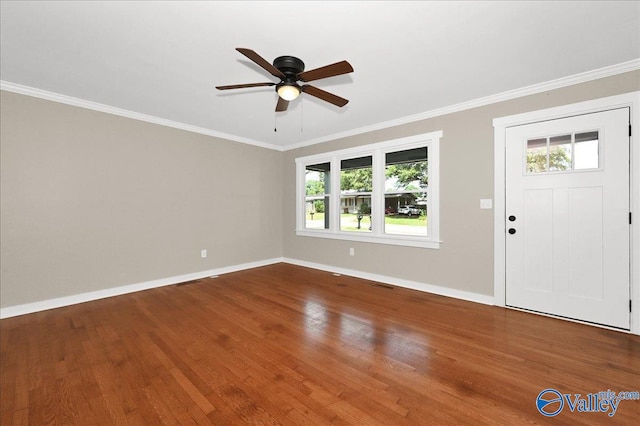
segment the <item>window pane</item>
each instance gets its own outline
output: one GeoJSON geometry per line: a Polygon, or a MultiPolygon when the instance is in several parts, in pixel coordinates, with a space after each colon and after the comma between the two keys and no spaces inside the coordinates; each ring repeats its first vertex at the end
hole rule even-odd
{"type": "Polygon", "coordinates": [[[577,170],[582,169],[595,169],[599,167],[599,135],[597,130],[592,132],[579,133],[575,135],[575,164],[574,168],[577,170]]]}
{"type": "Polygon", "coordinates": [[[385,233],[400,235],[427,235],[427,209],[428,163],[427,147],[387,153],[385,157],[385,233]]]}
{"type": "Polygon", "coordinates": [[[366,232],[371,232],[371,208],[372,180],[372,156],[356,158],[341,161],[341,179],[340,186],[341,190],[340,221],[340,229],[343,231],[366,232]]]}
{"type": "Polygon", "coordinates": [[[572,159],[571,148],[572,147],[571,140],[571,134],[551,137],[549,141],[549,171],[560,171],[571,170],[572,159]]]}
{"type": "Polygon", "coordinates": [[[527,141],[527,173],[538,173],[547,171],[547,141],[546,137],[541,139],[533,139],[527,141]]]}
{"type": "Polygon", "coordinates": [[[329,229],[329,213],[330,177],[330,162],[319,164],[306,166],[305,175],[305,227],[312,229],[329,229]]]}

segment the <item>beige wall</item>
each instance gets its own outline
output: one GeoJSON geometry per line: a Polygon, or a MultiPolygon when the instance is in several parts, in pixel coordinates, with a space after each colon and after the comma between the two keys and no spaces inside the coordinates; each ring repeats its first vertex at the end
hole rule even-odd
{"type": "Polygon", "coordinates": [[[278,257],[282,256],[282,153],[278,152],[3,91],[1,95],[0,175],[1,237],[1,306],[6,307],[278,257]],[[200,259],[200,249],[208,249],[208,258],[200,259]]]}
{"type": "Polygon", "coordinates": [[[480,198],[493,198],[494,137],[492,122],[494,118],[640,90],[640,72],[636,71],[586,83],[399,126],[285,152],[284,159],[284,257],[434,285],[486,295],[493,295],[493,210],[479,210],[480,198]],[[440,166],[441,173],[440,196],[440,237],[443,242],[439,250],[416,248],[305,237],[296,237],[295,232],[295,158],[340,149],[433,131],[442,130],[440,166]],[[355,256],[349,256],[349,247],[355,247],[355,256]]]}
{"type": "Polygon", "coordinates": [[[270,150],[11,93],[1,91],[0,180],[0,288],[1,308],[247,263],[283,257],[489,295],[493,293],[493,210],[479,210],[479,199],[493,197],[493,118],[640,90],[640,70],[561,89],[286,152],[270,150]],[[295,157],[372,143],[441,129],[441,250],[436,250],[301,237],[295,236],[295,157]],[[200,249],[208,249],[209,257],[201,260],[200,249]],[[349,246],[357,249],[354,258],[348,255],[349,246]]]}

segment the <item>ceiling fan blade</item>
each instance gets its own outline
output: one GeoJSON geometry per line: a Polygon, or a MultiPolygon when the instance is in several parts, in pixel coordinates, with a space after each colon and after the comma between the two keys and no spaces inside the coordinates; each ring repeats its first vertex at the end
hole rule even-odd
{"type": "Polygon", "coordinates": [[[302,91],[320,99],[333,104],[337,106],[342,107],[348,103],[348,100],[313,86],[308,85],[304,85],[300,87],[302,91]]]}
{"type": "Polygon", "coordinates": [[[242,88],[258,87],[263,86],[273,86],[277,84],[275,83],[270,82],[266,82],[264,83],[260,83],[240,84],[234,85],[216,86],[216,89],[221,90],[237,89],[242,88]]]}
{"type": "Polygon", "coordinates": [[[285,76],[284,74],[274,66],[259,55],[254,51],[250,49],[242,48],[236,48],[236,50],[273,75],[284,80],[285,76]]]}
{"type": "Polygon", "coordinates": [[[278,96],[278,100],[275,111],[278,112],[283,112],[287,110],[289,103],[289,101],[285,100],[278,96]]]}
{"type": "Polygon", "coordinates": [[[307,82],[330,77],[345,74],[350,73],[354,71],[351,65],[346,61],[342,61],[319,68],[303,72],[298,74],[297,77],[303,81],[307,82]]]}

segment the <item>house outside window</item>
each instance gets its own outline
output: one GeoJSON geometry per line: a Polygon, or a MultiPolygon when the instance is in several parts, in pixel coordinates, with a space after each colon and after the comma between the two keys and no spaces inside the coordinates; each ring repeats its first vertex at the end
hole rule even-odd
{"type": "Polygon", "coordinates": [[[311,156],[297,158],[297,213],[296,234],[302,236],[339,239],[430,248],[439,248],[439,142],[443,132],[438,131],[430,133],[311,156]]]}

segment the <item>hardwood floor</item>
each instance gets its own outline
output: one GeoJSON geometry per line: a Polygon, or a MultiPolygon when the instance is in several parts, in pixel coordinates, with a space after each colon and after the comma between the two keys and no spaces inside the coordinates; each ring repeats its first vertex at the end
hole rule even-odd
{"type": "Polygon", "coordinates": [[[572,397],[605,391],[640,391],[640,337],[505,309],[451,299],[286,264],[279,264],[23,316],[0,320],[1,376],[1,425],[71,424],[86,425],[119,424],[360,424],[364,425],[455,424],[635,424],[640,416],[640,400],[621,401],[613,418],[602,412],[571,412],[567,402],[559,415],[547,419],[536,410],[536,398],[543,389],[552,388],[572,397]]]}

